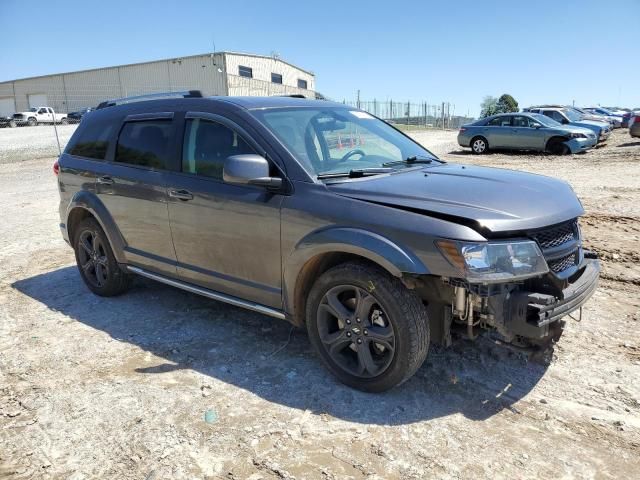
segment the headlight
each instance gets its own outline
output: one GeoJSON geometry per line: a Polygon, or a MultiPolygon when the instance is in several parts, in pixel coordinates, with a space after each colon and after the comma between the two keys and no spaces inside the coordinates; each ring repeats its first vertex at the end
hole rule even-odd
{"type": "Polygon", "coordinates": [[[472,283],[491,283],[520,280],[545,274],[549,271],[545,260],[538,246],[534,241],[486,242],[471,243],[448,240],[440,240],[435,243],[450,263],[460,271],[460,276],[472,283]]]}
{"type": "Polygon", "coordinates": [[[570,136],[570,138],[587,138],[587,136],[581,133],[571,133],[570,136]]]}

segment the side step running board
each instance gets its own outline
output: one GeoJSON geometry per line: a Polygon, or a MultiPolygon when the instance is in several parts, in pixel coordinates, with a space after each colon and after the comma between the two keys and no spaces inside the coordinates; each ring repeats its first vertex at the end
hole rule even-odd
{"type": "Polygon", "coordinates": [[[165,277],[161,275],[147,271],[138,267],[130,266],[126,266],[127,270],[131,272],[186,291],[204,296],[211,299],[223,302],[260,313],[280,319],[285,319],[285,315],[282,311],[256,303],[247,301],[231,296],[217,292],[165,277]]]}

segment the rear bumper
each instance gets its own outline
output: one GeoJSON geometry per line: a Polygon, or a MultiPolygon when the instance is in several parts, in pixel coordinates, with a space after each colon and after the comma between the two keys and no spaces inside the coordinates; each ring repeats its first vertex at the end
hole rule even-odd
{"type": "Polygon", "coordinates": [[[630,126],[629,132],[632,137],[640,137],[640,124],[637,120],[636,123],[635,121],[631,127],[630,126]]]}

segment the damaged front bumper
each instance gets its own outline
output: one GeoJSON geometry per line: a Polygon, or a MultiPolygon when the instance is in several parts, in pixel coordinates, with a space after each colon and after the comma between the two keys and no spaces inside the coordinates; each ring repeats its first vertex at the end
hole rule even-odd
{"type": "Polygon", "coordinates": [[[571,279],[564,288],[552,293],[550,289],[545,288],[535,289],[540,291],[517,290],[505,295],[490,297],[487,303],[489,314],[493,314],[494,326],[509,340],[516,336],[531,339],[542,339],[548,337],[552,331],[551,327],[553,323],[583,306],[596,290],[598,284],[600,265],[597,259],[584,259],[584,266],[571,279]]]}
{"type": "Polygon", "coordinates": [[[594,254],[586,251],[579,266],[569,278],[559,278],[551,272],[543,276],[518,283],[510,283],[486,285],[480,284],[470,284],[462,280],[447,279],[446,283],[452,288],[453,299],[449,308],[451,313],[451,321],[447,322],[452,327],[462,327],[470,338],[474,338],[482,330],[490,330],[497,334],[502,341],[520,344],[539,344],[557,335],[563,324],[561,319],[583,306],[597,288],[600,269],[600,264],[594,254]]]}
{"type": "Polygon", "coordinates": [[[566,141],[565,143],[570,150],[572,154],[583,152],[595,147],[597,143],[597,139],[595,134],[586,138],[574,138],[566,141]]]}

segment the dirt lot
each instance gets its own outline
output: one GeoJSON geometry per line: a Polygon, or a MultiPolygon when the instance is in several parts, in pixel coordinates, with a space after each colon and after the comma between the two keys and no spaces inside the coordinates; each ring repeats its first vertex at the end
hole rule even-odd
{"type": "Polygon", "coordinates": [[[315,360],[305,334],[277,321],[138,278],[127,296],[105,299],[91,295],[78,278],[71,251],[61,239],[58,229],[56,181],[50,169],[54,158],[36,158],[55,151],[53,136],[43,138],[46,127],[0,131],[0,478],[84,479],[321,478],[388,479],[435,478],[637,478],[640,464],[640,142],[617,130],[606,147],[571,157],[519,154],[469,155],[455,144],[455,132],[414,133],[422,143],[447,160],[523,170],[560,177],[570,182],[588,210],[581,224],[589,246],[601,253],[604,267],[600,288],[584,310],[581,324],[570,319],[549,366],[532,363],[485,340],[459,343],[447,350],[433,348],[427,361],[414,378],[400,388],[383,395],[362,394],[339,384],[315,360]]]}

